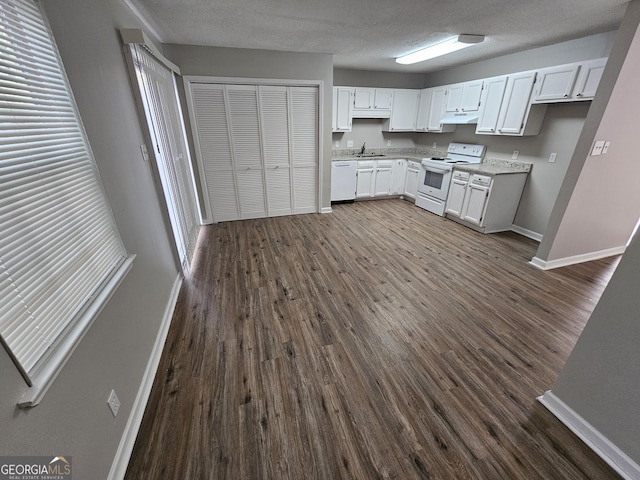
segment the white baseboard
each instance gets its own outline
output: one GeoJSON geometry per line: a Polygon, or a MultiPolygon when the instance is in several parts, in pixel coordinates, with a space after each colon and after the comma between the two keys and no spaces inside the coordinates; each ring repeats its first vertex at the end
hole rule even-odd
{"type": "Polygon", "coordinates": [[[538,242],[539,242],[543,239],[543,234],[538,233],[513,224],[511,228],[511,230],[519,234],[532,239],[538,242]]]}
{"type": "Polygon", "coordinates": [[[538,397],[538,401],[543,405],[599,456],[625,479],[632,480],[640,478],[640,466],[636,463],[599,431],[566,404],[551,391],[547,391],[544,395],[538,397]]]}
{"type": "Polygon", "coordinates": [[[108,480],[120,480],[124,479],[130,458],[142,420],[162,353],[183,279],[182,274],[178,274],[173,285],[163,318],[137,394],[109,473],[108,480]]]}
{"type": "Polygon", "coordinates": [[[611,256],[623,254],[626,250],[626,246],[622,246],[609,249],[574,256],[548,261],[543,260],[538,257],[535,257],[528,263],[542,270],[547,270],[585,262],[605,258],[611,256]]]}
{"type": "Polygon", "coordinates": [[[332,208],[330,207],[322,207],[320,213],[324,214],[328,213],[332,213],[332,208]]]}

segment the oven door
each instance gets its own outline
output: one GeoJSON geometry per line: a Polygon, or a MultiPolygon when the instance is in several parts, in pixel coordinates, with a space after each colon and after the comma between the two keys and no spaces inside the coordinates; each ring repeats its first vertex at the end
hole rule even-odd
{"type": "Polygon", "coordinates": [[[451,168],[431,166],[422,164],[422,168],[420,173],[417,190],[419,192],[439,199],[445,201],[447,197],[452,172],[451,168]]]}

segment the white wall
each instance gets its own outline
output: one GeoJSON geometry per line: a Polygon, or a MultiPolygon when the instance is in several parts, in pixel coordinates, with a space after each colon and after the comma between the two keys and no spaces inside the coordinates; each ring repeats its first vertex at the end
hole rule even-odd
{"type": "Polygon", "coordinates": [[[16,402],[27,387],[4,349],[0,347],[0,426],[0,452],[4,455],[71,455],[76,479],[105,479],[108,473],[130,412],[178,270],[167,220],[150,166],[142,161],[139,148],[143,138],[117,31],[119,27],[140,28],[139,24],[120,0],[49,0],[43,2],[76,98],[116,220],[128,252],[137,254],[133,268],[91,328],[40,404],[29,410],[17,409],[16,402]],[[114,387],[122,403],[118,417],[113,419],[105,401],[114,387]]]}
{"type": "Polygon", "coordinates": [[[640,74],[640,34],[637,29],[640,18],[640,2],[634,0],[629,5],[602,79],[597,96],[590,111],[550,219],[548,231],[539,248],[536,257],[544,262],[559,261],[580,255],[595,254],[613,249],[623,249],[632,233],[640,215],[640,190],[636,184],[640,174],[636,142],[640,128],[640,98],[637,94],[637,79],[640,74]],[[593,142],[600,139],[612,141],[607,155],[591,157],[590,153],[593,142]]]}
{"type": "MultiPolygon", "coordinates": [[[[333,77],[332,56],[327,54],[314,54],[231,48],[168,44],[163,46],[164,52],[170,60],[179,66],[183,75],[274,79],[319,80],[324,84],[324,103],[322,107],[324,136],[323,135],[322,180],[322,207],[330,207],[331,132],[332,94],[333,77]]],[[[187,129],[190,129],[189,119],[185,118],[187,129]]],[[[183,111],[186,117],[187,109],[183,105],[183,111]]],[[[196,158],[192,151],[192,158],[196,158]]]]}

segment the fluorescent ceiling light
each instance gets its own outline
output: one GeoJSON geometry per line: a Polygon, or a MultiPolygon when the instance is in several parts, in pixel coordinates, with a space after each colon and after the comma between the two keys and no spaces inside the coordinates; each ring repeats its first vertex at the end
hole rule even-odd
{"type": "Polygon", "coordinates": [[[485,40],[483,35],[470,35],[464,34],[450,38],[444,41],[409,54],[396,58],[396,62],[402,64],[411,64],[420,62],[444,55],[481,42],[485,40]]]}

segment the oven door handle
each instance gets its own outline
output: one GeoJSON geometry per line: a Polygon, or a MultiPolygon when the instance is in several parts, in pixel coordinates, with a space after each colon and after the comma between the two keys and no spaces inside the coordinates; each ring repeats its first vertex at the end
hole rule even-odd
{"type": "Polygon", "coordinates": [[[428,171],[436,173],[447,173],[451,171],[451,170],[446,169],[442,169],[434,167],[428,166],[424,166],[422,167],[426,170],[424,171],[428,171]]]}

